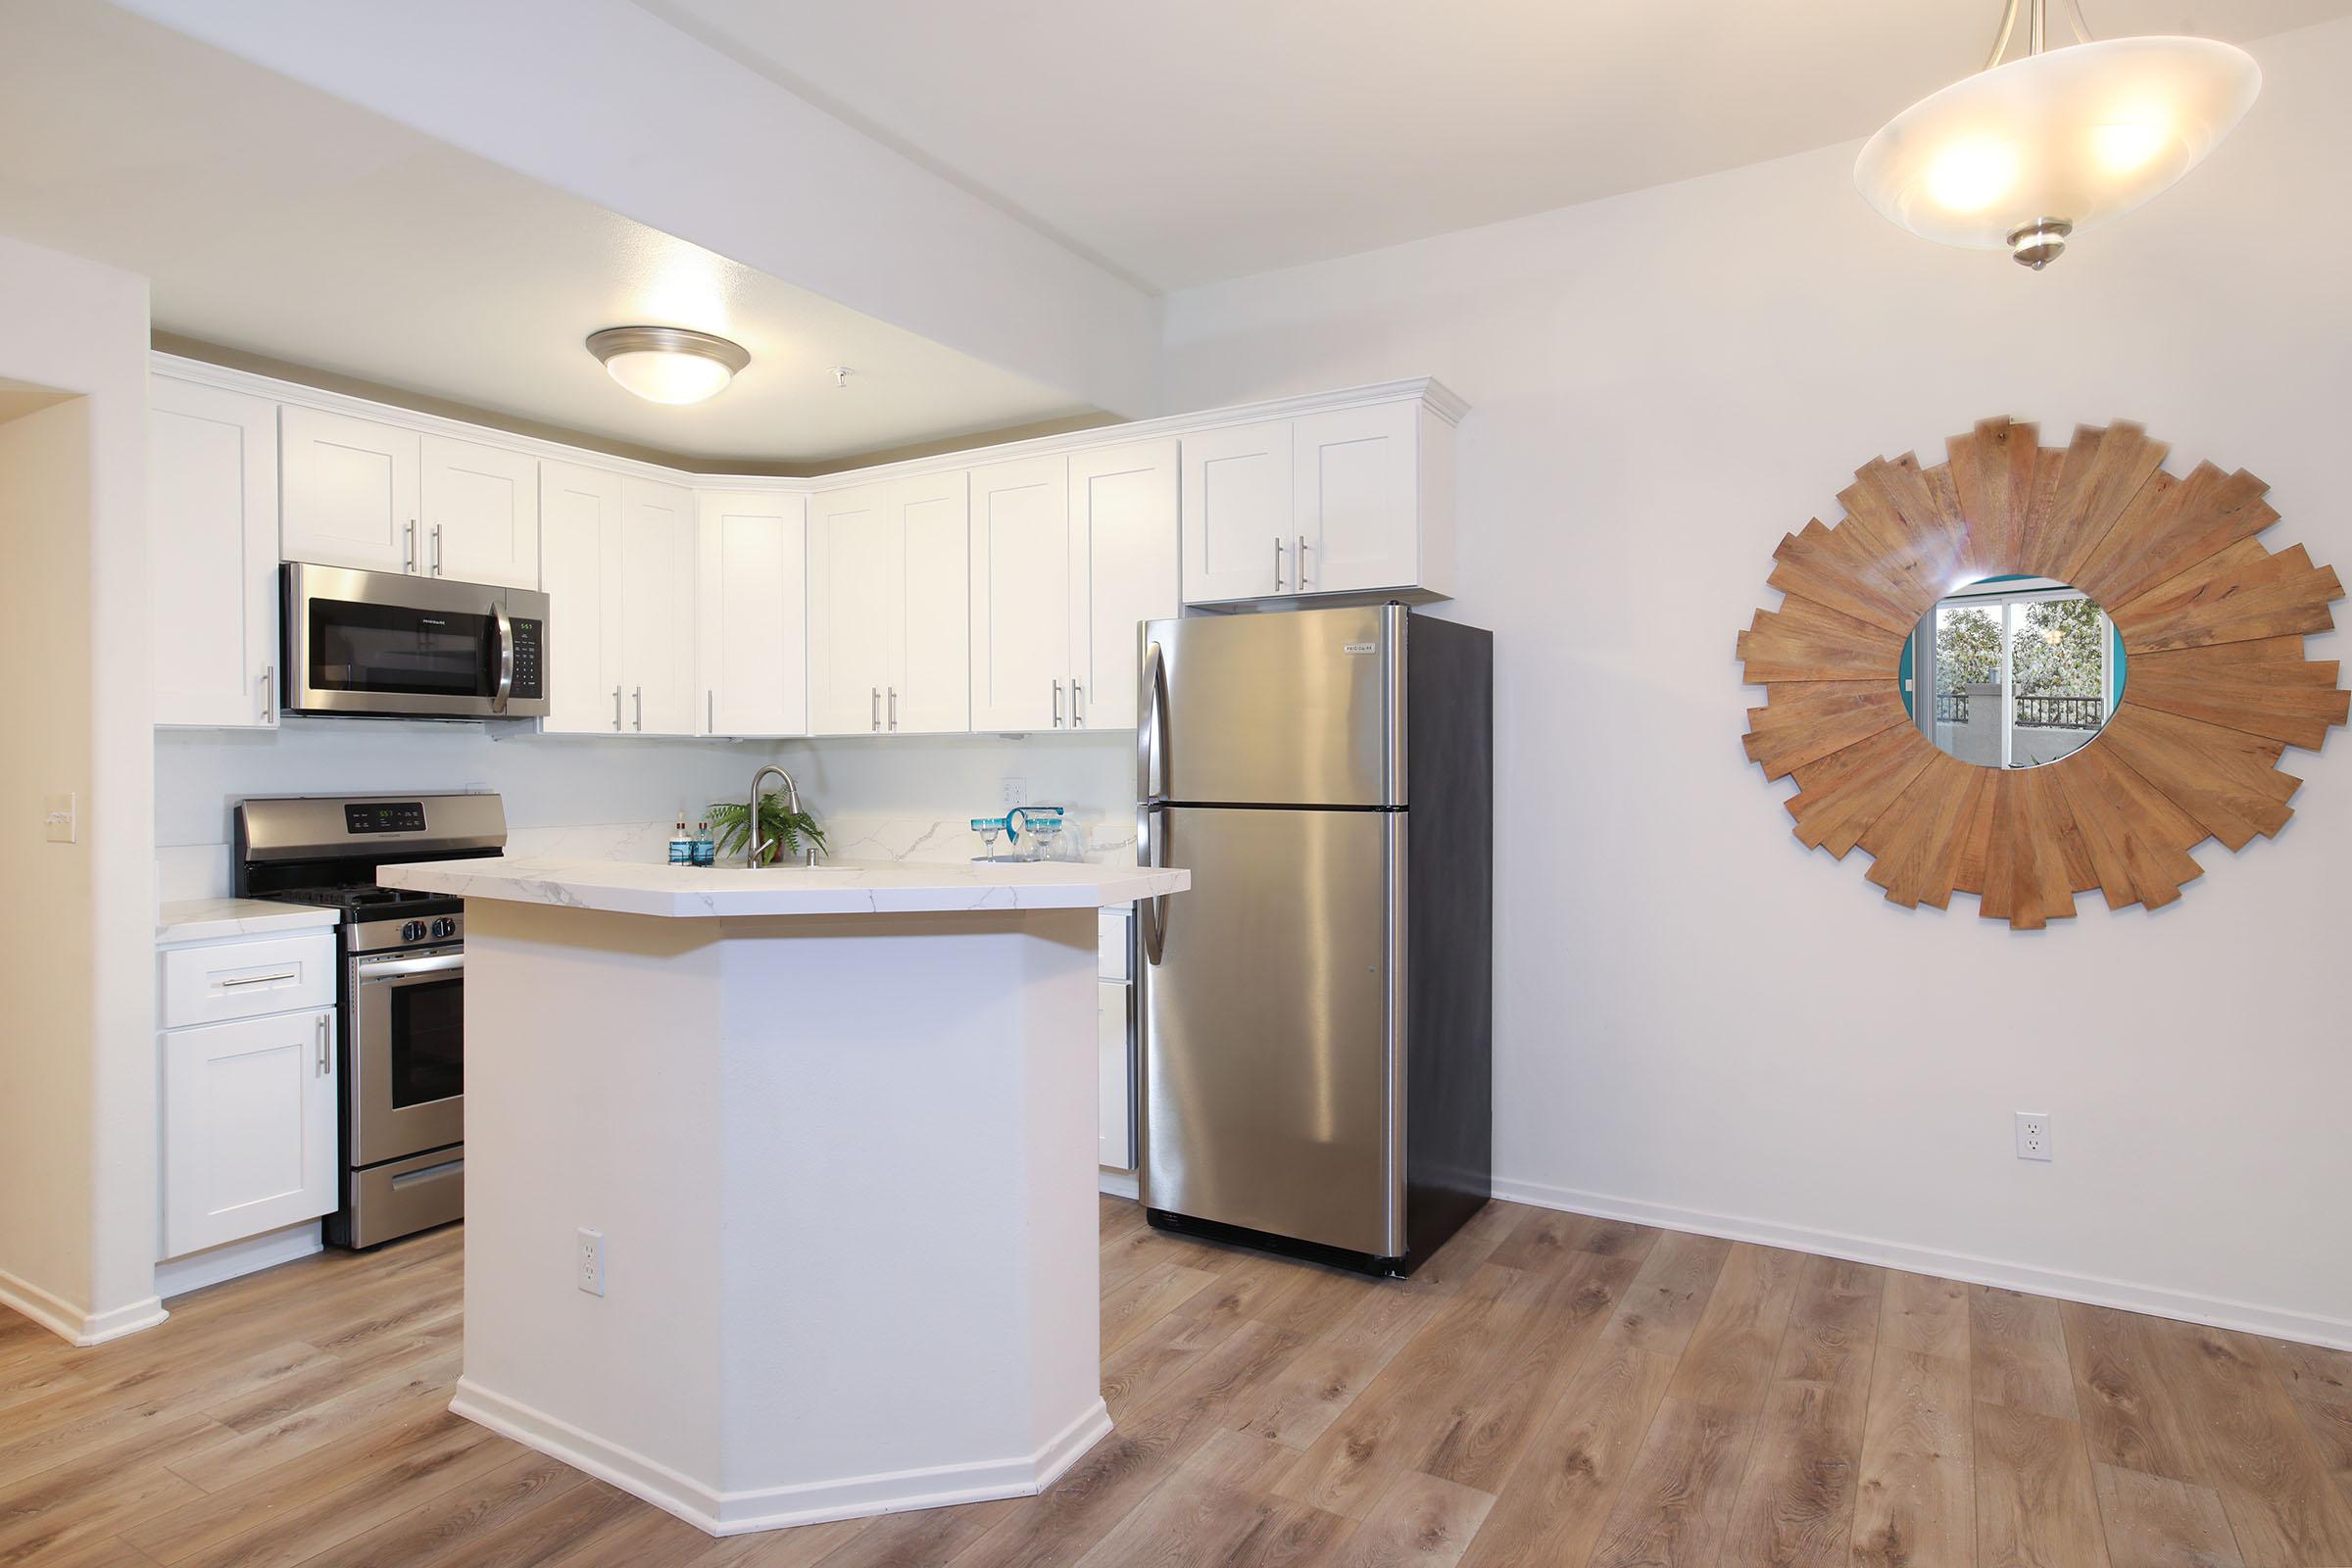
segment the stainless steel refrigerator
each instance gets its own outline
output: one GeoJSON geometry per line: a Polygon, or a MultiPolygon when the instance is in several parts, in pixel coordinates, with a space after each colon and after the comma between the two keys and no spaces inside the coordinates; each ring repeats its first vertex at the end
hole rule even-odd
{"type": "Polygon", "coordinates": [[[1390,606],[1150,620],[1142,625],[1138,717],[1139,858],[1192,869],[1191,891],[1138,908],[1142,1198],[1153,1225],[1266,1247],[1375,1272],[1407,1274],[1488,1200],[1491,1151],[1492,894],[1492,634],[1390,606]]]}

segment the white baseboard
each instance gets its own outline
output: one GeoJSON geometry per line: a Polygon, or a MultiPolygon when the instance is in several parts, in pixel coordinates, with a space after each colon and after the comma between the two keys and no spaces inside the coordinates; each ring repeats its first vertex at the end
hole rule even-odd
{"type": "Polygon", "coordinates": [[[1119,1171],[1107,1168],[1099,1168],[1099,1193],[1130,1200],[1140,1200],[1140,1173],[1133,1171],[1119,1171]]]}
{"type": "Polygon", "coordinates": [[[1035,1452],[1024,1457],[834,1479],[791,1486],[722,1494],[676,1470],[460,1377],[450,1410],[615,1486],[716,1537],[1038,1494],[1112,1429],[1107,1409],[1100,1399],[1035,1452]]]}
{"type": "Polygon", "coordinates": [[[44,1289],[8,1272],[0,1270],[0,1305],[6,1305],[79,1348],[97,1345],[161,1324],[169,1315],[157,1296],[94,1315],[44,1289]]]}
{"type": "Polygon", "coordinates": [[[1493,1185],[1494,1198],[1547,1208],[1826,1255],[1935,1276],[2343,1349],[2352,1349],[2352,1320],[2298,1312],[2095,1276],[2060,1272],[2025,1264],[1757,1219],[1676,1207],[1543,1184],[1497,1178],[1493,1185]]]}
{"type": "Polygon", "coordinates": [[[321,1221],[311,1220],[157,1263],[155,1273],[157,1295],[167,1299],[323,1250],[321,1221]]]}

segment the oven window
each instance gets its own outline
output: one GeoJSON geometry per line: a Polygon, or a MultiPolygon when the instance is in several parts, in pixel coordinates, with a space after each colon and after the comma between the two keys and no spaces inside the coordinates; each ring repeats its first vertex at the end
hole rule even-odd
{"type": "Polygon", "coordinates": [[[310,685],[325,690],[467,696],[482,695],[494,690],[495,620],[489,615],[314,598],[310,603],[310,685]]]}
{"type": "Polygon", "coordinates": [[[464,1088],[464,1034],[463,974],[444,980],[420,981],[395,986],[390,993],[390,1076],[392,1107],[399,1108],[459,1096],[464,1088]]]}

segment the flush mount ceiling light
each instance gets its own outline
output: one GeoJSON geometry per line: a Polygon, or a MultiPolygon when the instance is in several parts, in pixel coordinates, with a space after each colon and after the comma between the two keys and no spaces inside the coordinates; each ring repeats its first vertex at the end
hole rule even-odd
{"type": "Polygon", "coordinates": [[[2260,69],[2245,51],[2214,40],[2177,35],[2091,40],[2077,0],[2065,0],[2078,44],[2046,51],[2046,0],[2007,0],[1991,53],[1984,71],[1938,91],[1896,116],[1865,145],[1853,171],[1858,188],[1883,216],[1923,238],[1961,247],[2009,250],[2016,262],[2038,270],[2063,252],[2070,238],[2143,204],[2193,169],[2242,118],[2261,88],[2260,69]],[[2003,65],[2022,11],[2028,23],[2027,54],[2003,65]]]}
{"type": "Polygon", "coordinates": [[[750,354],[738,344],[708,333],[675,327],[638,325],[607,328],[589,335],[585,344],[616,382],[637,396],[657,403],[679,405],[698,403],[718,394],[750,362],[750,354]]]}

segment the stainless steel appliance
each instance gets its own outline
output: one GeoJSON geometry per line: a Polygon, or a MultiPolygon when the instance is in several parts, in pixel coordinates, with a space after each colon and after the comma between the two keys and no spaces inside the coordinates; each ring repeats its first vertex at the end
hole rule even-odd
{"type": "Polygon", "coordinates": [[[458,898],[377,886],[376,868],[391,862],[496,856],[507,838],[502,801],[493,794],[249,799],[235,808],[236,892],[248,896],[322,905],[341,909],[339,1004],[342,1103],[339,1116],[343,1176],[340,1207],[325,1223],[328,1241],[364,1249],[463,1216],[464,1208],[464,903],[458,898]]]}
{"type": "Polygon", "coordinates": [[[1189,866],[1192,891],[1139,906],[1143,1200],[1152,1224],[1270,1247],[1376,1272],[1408,1274],[1489,1198],[1492,893],[1492,634],[1390,606],[1150,620],[1141,629],[1138,751],[1139,853],[1145,863],[1189,866]]]}
{"type": "Polygon", "coordinates": [[[545,716],[550,710],[546,680],[549,596],[535,591],[295,563],[283,565],[285,708],[294,712],[354,716],[477,718],[545,716]]]}

